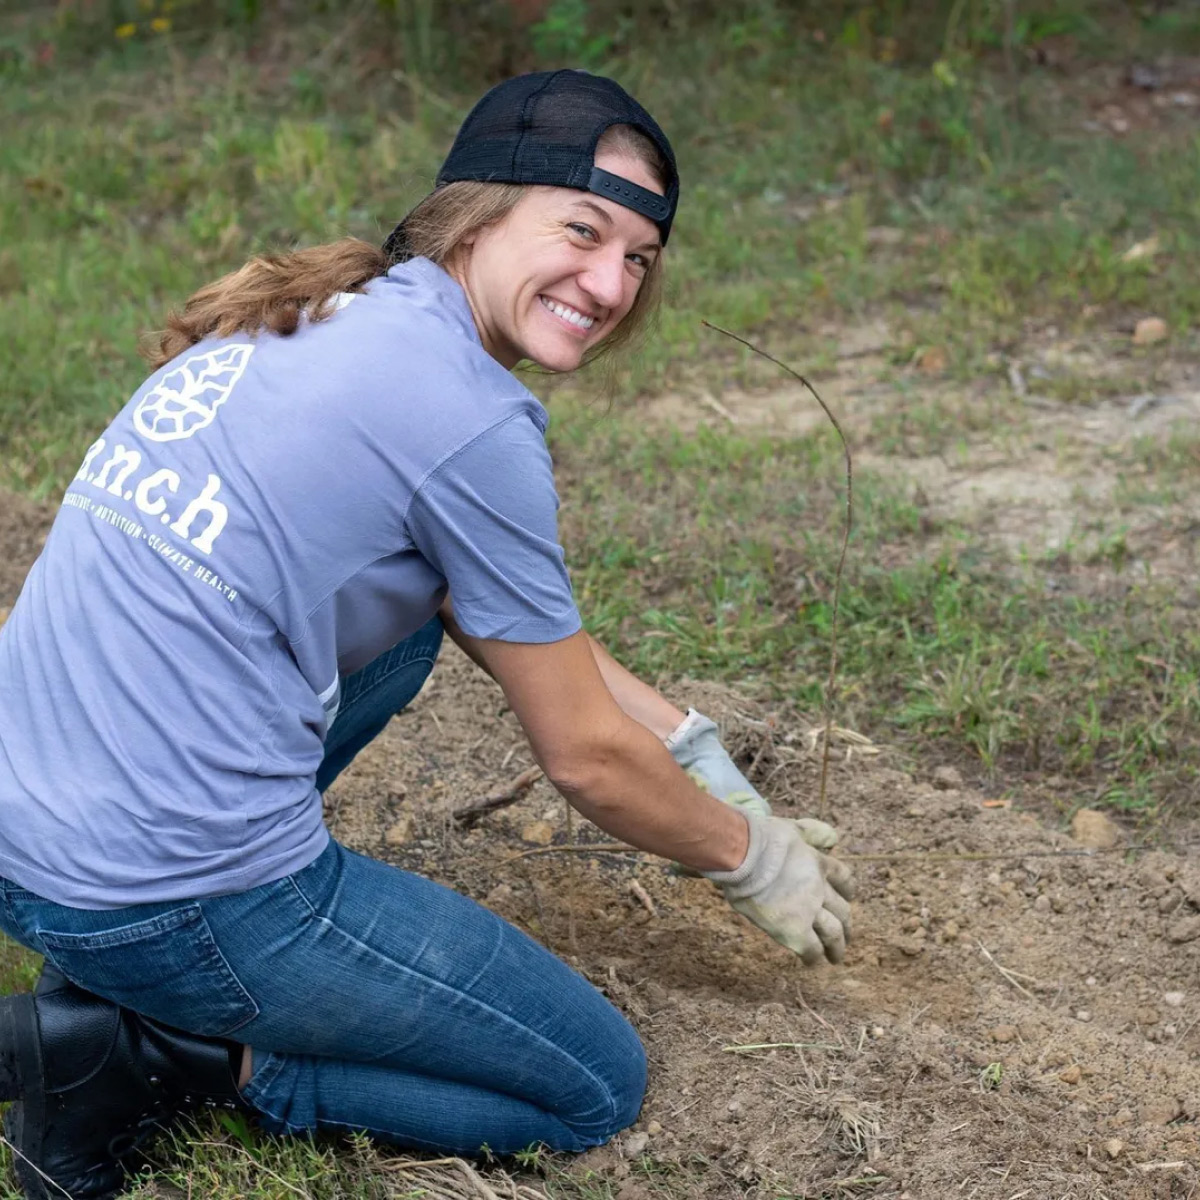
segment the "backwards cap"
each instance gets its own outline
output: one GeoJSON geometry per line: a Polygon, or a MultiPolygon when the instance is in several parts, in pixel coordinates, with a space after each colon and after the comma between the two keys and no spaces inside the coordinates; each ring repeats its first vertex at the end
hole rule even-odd
{"type": "MultiPolygon", "coordinates": [[[[576,69],[523,74],[493,87],[476,104],[463,123],[436,180],[437,186],[462,180],[569,187],[594,193],[642,214],[656,224],[665,246],[677,206],[679,183],[674,155],[667,137],[646,110],[613,80],[576,69]],[[597,144],[606,130],[615,125],[631,125],[654,142],[668,166],[667,194],[661,195],[593,165],[597,144]]],[[[403,241],[402,222],[385,244],[385,253],[403,241]]]]}

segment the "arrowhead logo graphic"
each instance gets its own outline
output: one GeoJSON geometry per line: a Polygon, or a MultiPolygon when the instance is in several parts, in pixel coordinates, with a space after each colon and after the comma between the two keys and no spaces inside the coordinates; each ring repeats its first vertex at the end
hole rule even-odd
{"type": "Polygon", "coordinates": [[[135,428],[151,441],[164,442],[187,438],[212,423],[220,406],[227,400],[244,370],[255,347],[253,343],[239,343],[191,357],[165,374],[138,404],[133,416],[135,428]]]}

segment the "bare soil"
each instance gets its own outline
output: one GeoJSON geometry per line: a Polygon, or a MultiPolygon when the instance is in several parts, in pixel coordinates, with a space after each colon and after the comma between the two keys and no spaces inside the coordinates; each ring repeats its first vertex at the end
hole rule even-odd
{"type": "MultiPolygon", "coordinates": [[[[618,1200],[681,1195],[712,1197],[1107,1198],[1185,1197],[1200,1194],[1200,861],[1192,854],[1130,851],[1080,856],[1081,844],[1025,812],[960,785],[949,771],[930,784],[937,763],[920,764],[920,780],[900,769],[887,750],[840,741],[830,776],[829,817],[842,831],[841,853],[855,861],[859,885],[853,942],[845,966],[808,970],[729,909],[708,882],[675,876],[664,862],[643,854],[553,852],[512,859],[526,851],[605,839],[578,817],[569,835],[564,804],[543,781],[512,806],[464,832],[450,819],[453,808],[505,784],[531,763],[523,736],[496,686],[450,648],[421,697],[353,764],[326,799],[334,833],[353,848],[422,872],[479,899],[569,960],[626,1012],[645,1040],[653,1066],[649,1096],[633,1132],[566,1165],[582,1187],[607,1183],[618,1200]],[[650,898],[654,913],[630,889],[636,879],[650,898]]],[[[820,771],[811,714],[765,709],[753,698],[697,681],[679,681],[668,693],[721,719],[728,743],[781,814],[812,813],[820,771]]],[[[0,616],[11,603],[46,531],[52,508],[0,496],[0,616]]]]}

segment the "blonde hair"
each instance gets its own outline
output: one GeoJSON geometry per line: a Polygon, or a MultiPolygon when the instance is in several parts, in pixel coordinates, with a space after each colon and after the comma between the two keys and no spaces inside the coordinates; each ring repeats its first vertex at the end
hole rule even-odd
{"type": "MultiPolygon", "coordinates": [[[[395,263],[421,256],[443,266],[473,232],[506,218],[529,189],[521,184],[460,181],[443,185],[426,197],[404,220],[398,247],[387,254],[368,242],[352,237],[287,253],[255,255],[246,265],[198,289],[179,310],[169,313],[165,329],[150,339],[142,353],[155,370],[207,336],[226,337],[238,331],[253,333],[265,330],[285,336],[295,332],[303,315],[310,321],[323,320],[333,312],[338,294],[359,292],[395,263]]],[[[617,328],[585,357],[585,364],[629,345],[644,335],[657,313],[662,297],[662,256],[657,254],[643,279],[633,306],[617,328]]],[[[609,150],[645,164],[665,189],[669,170],[653,141],[629,125],[612,126],[601,138],[596,151],[609,150]]]]}

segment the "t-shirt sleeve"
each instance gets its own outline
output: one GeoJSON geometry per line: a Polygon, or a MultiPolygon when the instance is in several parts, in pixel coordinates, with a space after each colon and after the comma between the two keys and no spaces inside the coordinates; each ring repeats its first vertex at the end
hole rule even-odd
{"type": "Polygon", "coordinates": [[[458,623],[471,636],[514,642],[548,643],[573,635],[581,626],[557,532],[558,501],[550,456],[540,431],[523,412],[494,425],[439,465],[417,488],[407,516],[408,532],[419,552],[446,578],[458,623]]]}

